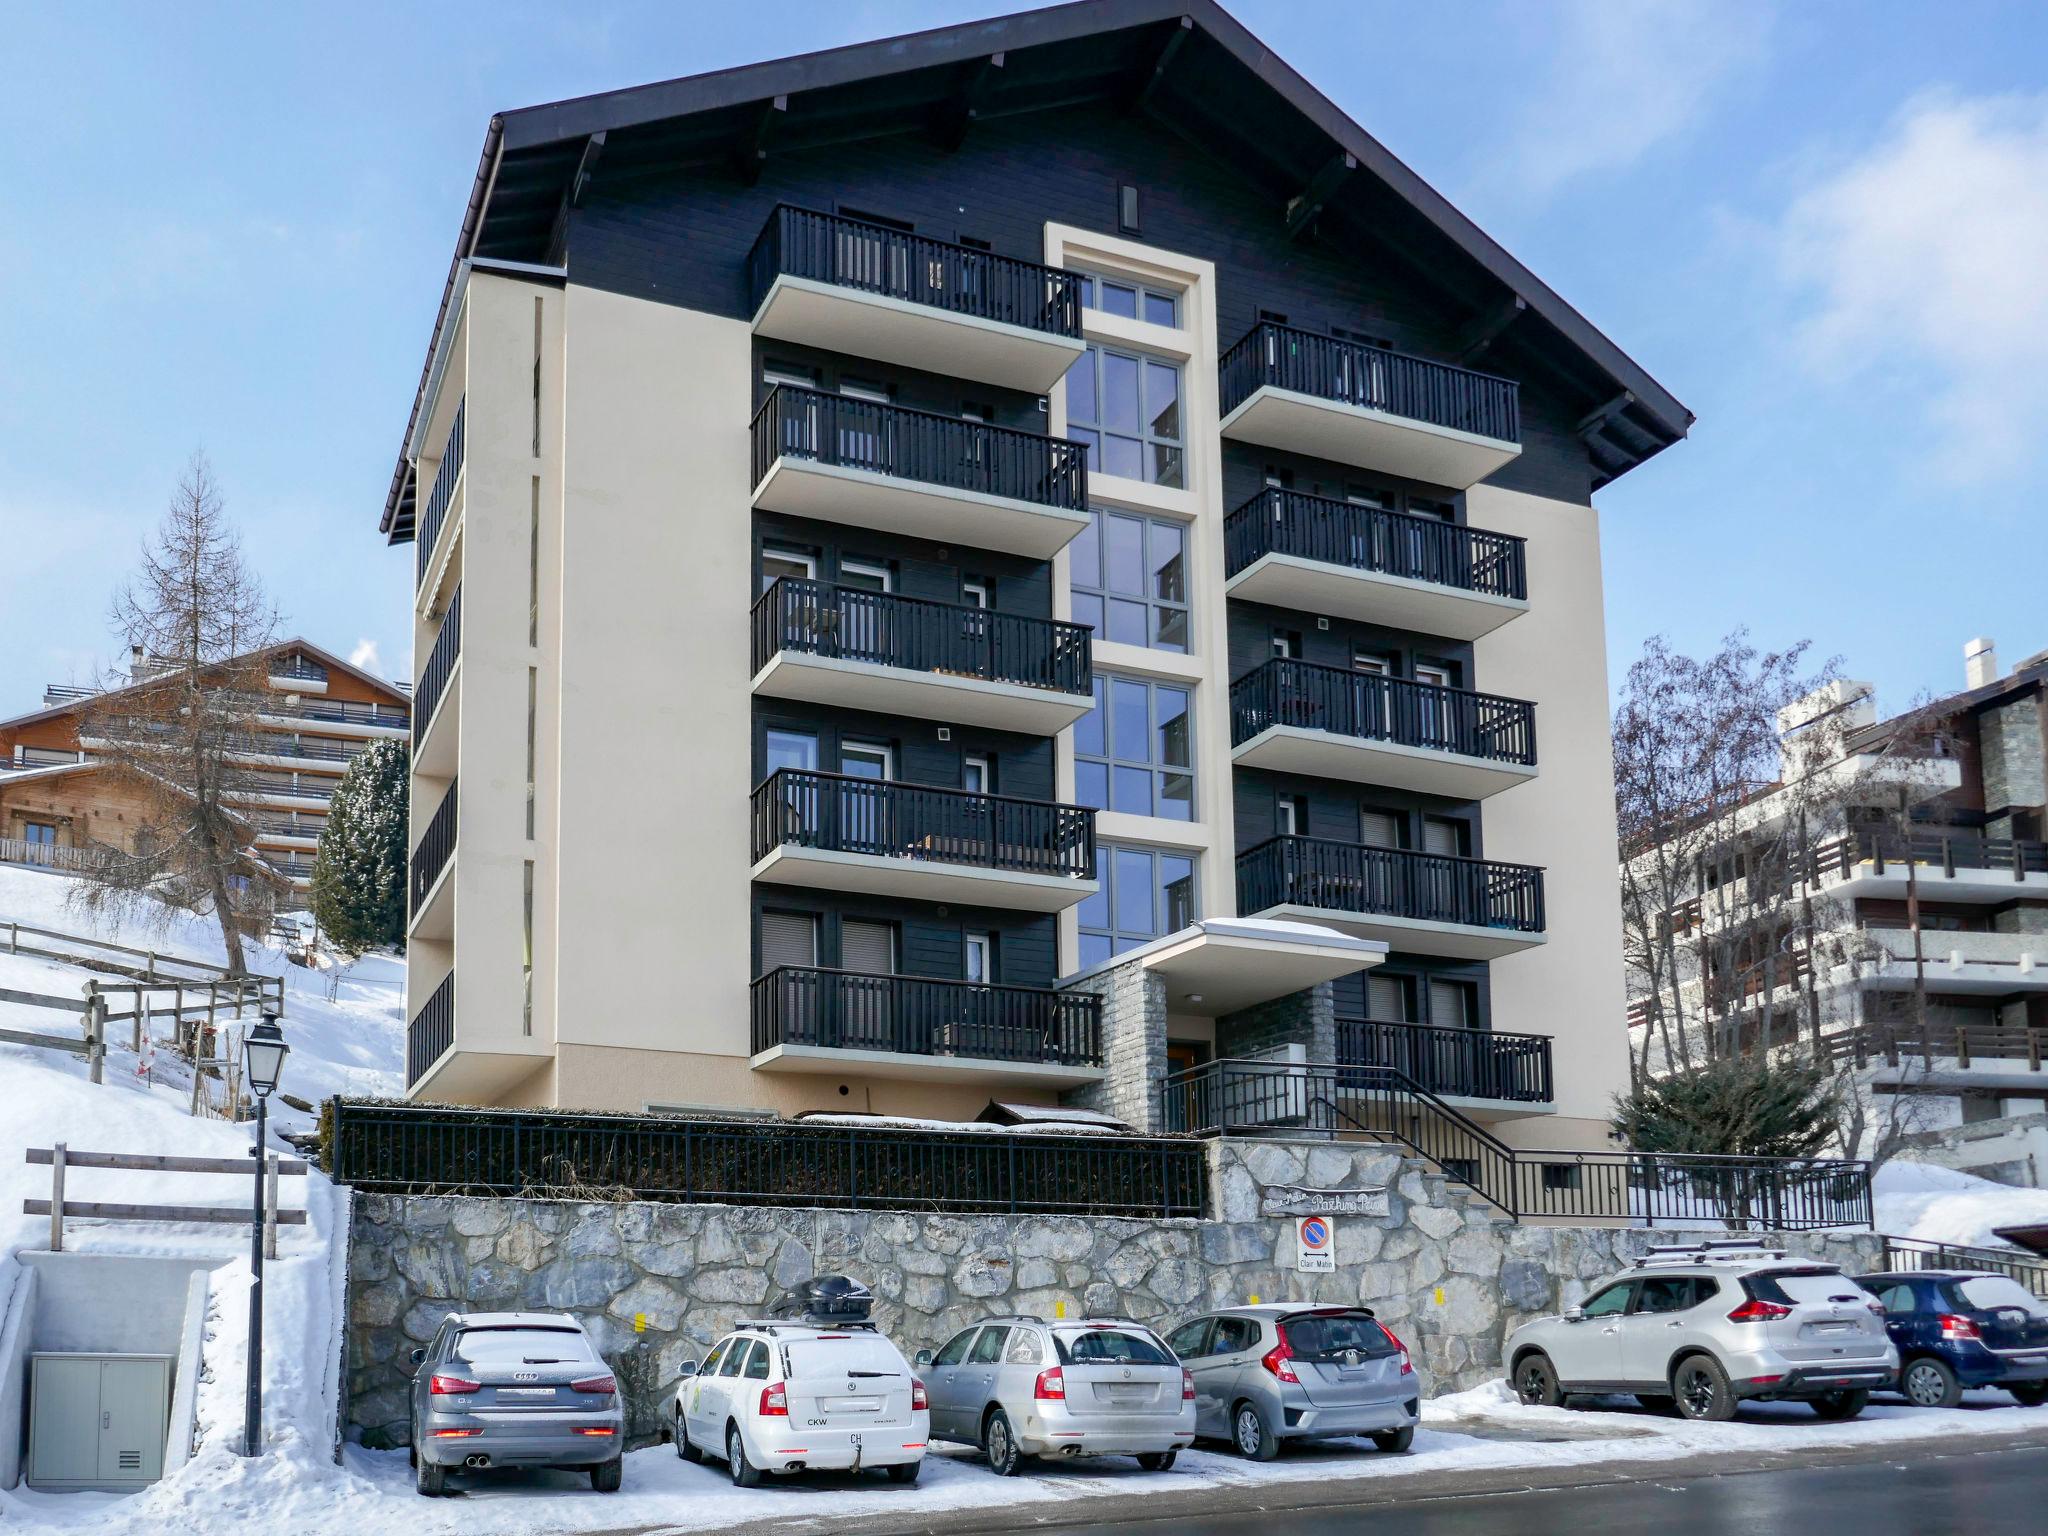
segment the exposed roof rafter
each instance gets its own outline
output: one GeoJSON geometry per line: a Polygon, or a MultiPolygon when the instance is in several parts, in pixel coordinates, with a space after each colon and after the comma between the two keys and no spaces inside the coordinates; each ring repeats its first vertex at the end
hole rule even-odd
{"type": "Polygon", "coordinates": [[[1510,294],[1502,303],[1473,322],[1466,332],[1459,347],[1459,361],[1468,365],[1487,352],[1500,337],[1528,308],[1527,302],[1518,294],[1510,294]]]}
{"type": "Polygon", "coordinates": [[[1358,167],[1358,160],[1347,151],[1339,151],[1324,164],[1299,195],[1289,200],[1286,213],[1286,227],[1289,238],[1298,239],[1311,228],[1332,197],[1358,167]]]}
{"type": "Polygon", "coordinates": [[[762,163],[766,158],[770,143],[779,124],[784,121],[788,110],[788,95],[782,94],[763,100],[733,148],[731,162],[734,173],[746,186],[753,186],[759,181],[762,163]]]}
{"type": "Polygon", "coordinates": [[[1148,69],[1144,70],[1122,105],[1125,112],[1135,112],[1147,109],[1158,92],[1172,64],[1194,29],[1195,23],[1191,16],[1183,15],[1178,18],[1178,24],[1168,34],[1148,69]]]}
{"type": "Polygon", "coordinates": [[[1005,53],[995,52],[965,67],[958,89],[937,113],[933,129],[933,141],[949,153],[958,150],[986,99],[988,91],[999,79],[1005,64],[1005,53]]]}

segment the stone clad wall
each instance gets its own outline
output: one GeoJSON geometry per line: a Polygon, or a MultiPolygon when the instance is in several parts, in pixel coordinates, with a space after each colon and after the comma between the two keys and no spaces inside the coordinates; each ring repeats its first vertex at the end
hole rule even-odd
{"type": "MultiPolygon", "coordinates": [[[[907,1353],[940,1345],[960,1327],[995,1312],[1125,1314],[1164,1328],[1201,1309],[1251,1298],[1368,1304],[1411,1346],[1428,1393],[1459,1390],[1498,1375],[1504,1334],[1528,1317],[1579,1301],[1598,1280],[1653,1242],[1684,1240],[1702,1233],[1519,1226],[1396,1152],[1321,1142],[1215,1142],[1210,1153],[1215,1220],[1144,1221],[1062,1216],[999,1216],[358,1194],[354,1202],[347,1320],[347,1434],[375,1445],[405,1440],[410,1349],[426,1341],[449,1310],[564,1309],[584,1320],[627,1391],[636,1442],[655,1437],[683,1361],[699,1357],[737,1317],[756,1315],[785,1288],[817,1272],[850,1272],[877,1292],[876,1322],[907,1353]],[[1386,1193],[1386,1216],[1336,1215],[1336,1272],[1297,1273],[1294,1219],[1261,1213],[1271,1186],[1386,1193]]],[[[1856,1265],[1877,1259],[1874,1237],[1787,1237],[1784,1245],[1856,1265]]]]}

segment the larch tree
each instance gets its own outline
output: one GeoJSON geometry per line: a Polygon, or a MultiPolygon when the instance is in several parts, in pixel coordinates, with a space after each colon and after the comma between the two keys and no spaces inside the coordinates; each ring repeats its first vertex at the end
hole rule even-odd
{"type": "Polygon", "coordinates": [[[312,911],[323,932],[344,952],[353,956],[379,946],[403,947],[407,910],[409,752],[401,742],[379,740],[355,758],[336,789],[319,842],[311,885],[312,911]]]}

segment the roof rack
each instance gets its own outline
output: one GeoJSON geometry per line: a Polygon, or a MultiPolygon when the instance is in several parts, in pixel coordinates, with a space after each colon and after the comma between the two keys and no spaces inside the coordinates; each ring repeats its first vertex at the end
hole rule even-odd
{"type": "Polygon", "coordinates": [[[801,1317],[759,1318],[738,1318],[732,1325],[734,1329],[761,1331],[775,1337],[779,1330],[801,1329],[811,1331],[879,1331],[873,1320],[811,1314],[801,1317]]]}
{"type": "Polygon", "coordinates": [[[1749,1239],[1713,1239],[1697,1243],[1654,1245],[1632,1262],[1636,1268],[1687,1259],[1696,1264],[1703,1264],[1714,1258],[1750,1255],[1778,1260],[1788,1257],[1787,1250],[1773,1248],[1749,1239]]]}

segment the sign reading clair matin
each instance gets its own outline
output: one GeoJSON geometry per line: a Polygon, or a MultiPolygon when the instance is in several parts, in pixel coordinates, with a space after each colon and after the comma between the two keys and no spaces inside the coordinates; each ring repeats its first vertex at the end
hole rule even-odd
{"type": "Polygon", "coordinates": [[[1328,1216],[1313,1215],[1300,1218],[1297,1223],[1298,1247],[1297,1272],[1333,1273],[1335,1269],[1334,1252],[1334,1219],[1328,1216]]]}
{"type": "Polygon", "coordinates": [[[1351,1215],[1371,1217],[1384,1217],[1390,1214],[1389,1198],[1385,1186],[1359,1189],[1316,1189],[1299,1186],[1268,1185],[1261,1188],[1261,1213],[1268,1216],[1351,1215]]]}

